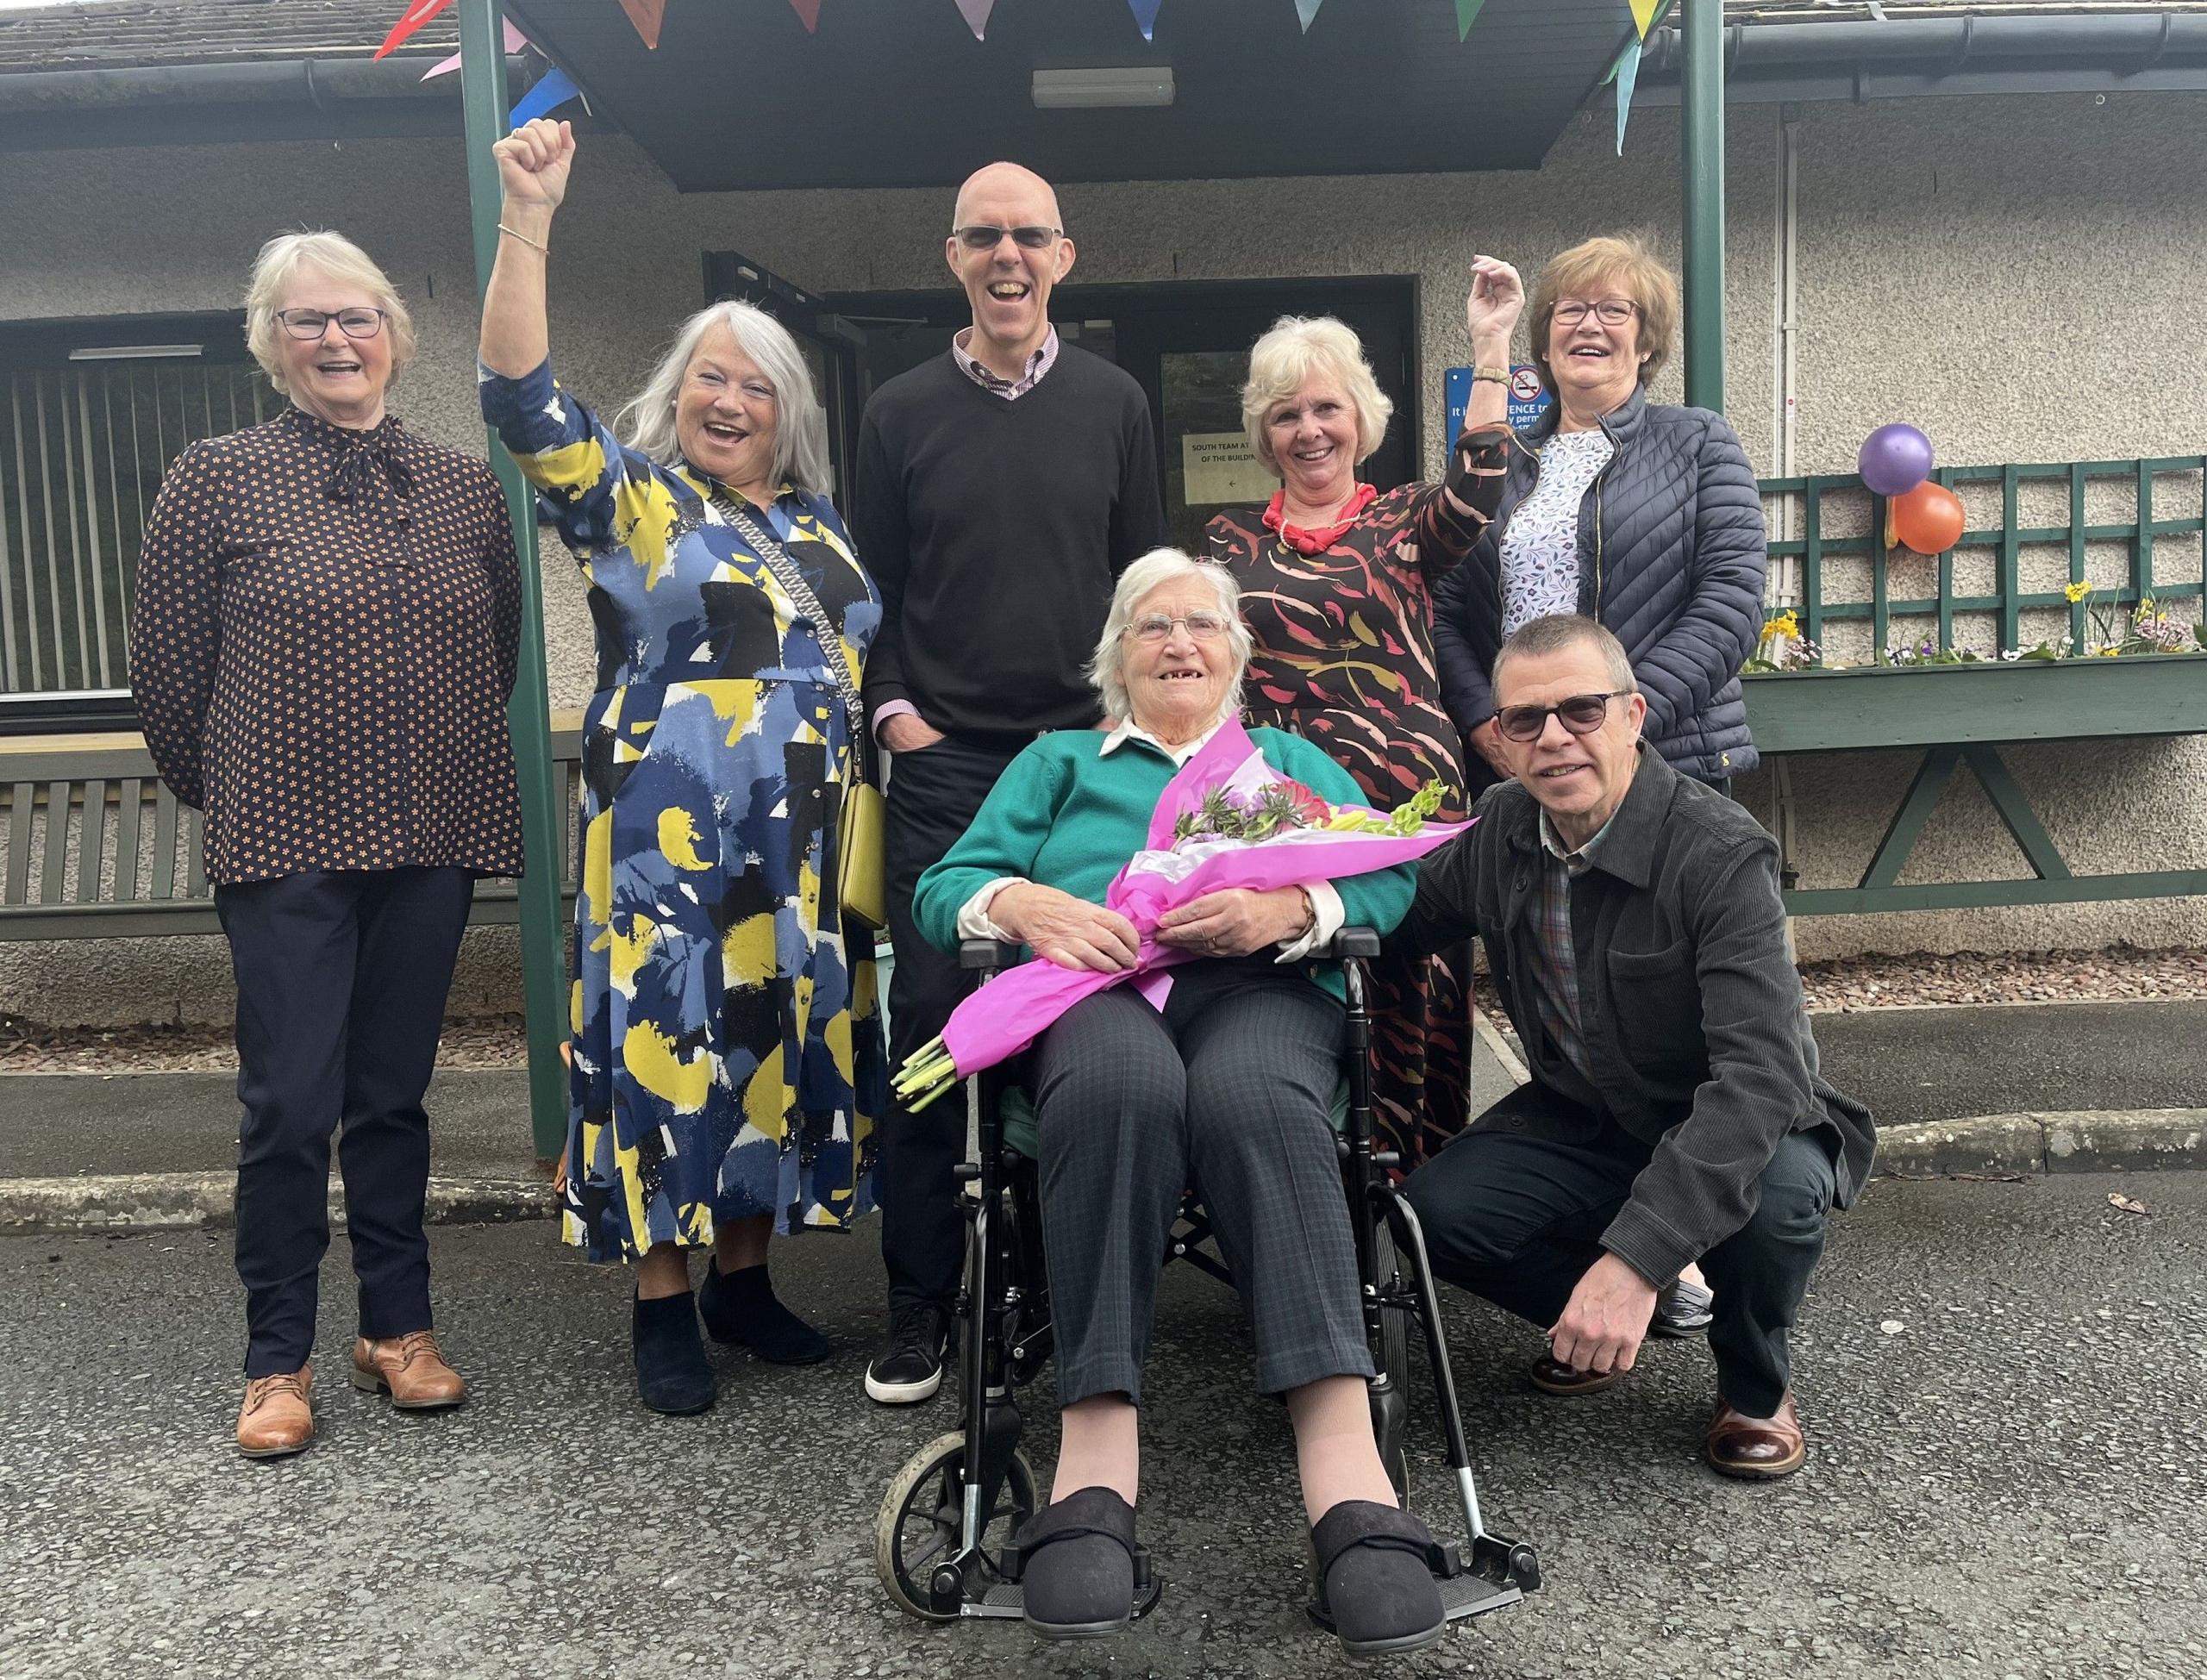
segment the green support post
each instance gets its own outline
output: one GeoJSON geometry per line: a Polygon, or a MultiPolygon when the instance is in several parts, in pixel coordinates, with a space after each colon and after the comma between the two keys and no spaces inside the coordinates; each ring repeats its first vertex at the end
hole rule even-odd
{"type": "Polygon", "coordinates": [[[1685,391],[1686,403],[1722,412],[1725,400],[1724,301],[1724,138],[1723,25],[1722,0],[1683,0],[1682,150],[1684,267],[1685,391]]]}
{"type": "MultiPolygon", "coordinates": [[[[516,685],[508,712],[519,782],[524,840],[525,871],[517,884],[533,1135],[538,1158],[550,1161],[564,1146],[568,1107],[566,1078],[559,1048],[567,1037],[567,985],[557,845],[559,783],[552,754],[535,494],[495,434],[489,436],[490,456],[503,488],[512,521],[522,586],[521,636],[516,685]]],[[[492,146],[505,134],[510,108],[501,0],[460,0],[466,141],[478,303],[495,260],[501,192],[492,146]]]]}

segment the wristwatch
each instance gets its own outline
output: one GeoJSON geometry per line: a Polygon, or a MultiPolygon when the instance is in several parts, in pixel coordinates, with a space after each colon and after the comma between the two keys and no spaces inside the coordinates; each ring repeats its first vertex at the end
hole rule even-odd
{"type": "Polygon", "coordinates": [[[1507,385],[1510,379],[1510,371],[1506,366],[1475,365],[1472,370],[1472,382],[1490,381],[1507,385]]]}

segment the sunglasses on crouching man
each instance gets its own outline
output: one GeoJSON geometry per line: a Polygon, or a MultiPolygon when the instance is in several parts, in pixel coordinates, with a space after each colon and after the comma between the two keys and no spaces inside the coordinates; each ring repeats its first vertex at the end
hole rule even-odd
{"type": "Polygon", "coordinates": [[[1551,706],[1521,705],[1501,708],[1494,715],[1501,735],[1519,744],[1536,741],[1543,734],[1547,718],[1554,715],[1572,735],[1586,736],[1599,729],[1606,718],[1609,703],[1633,692],[1629,690],[1572,696],[1551,706]]]}

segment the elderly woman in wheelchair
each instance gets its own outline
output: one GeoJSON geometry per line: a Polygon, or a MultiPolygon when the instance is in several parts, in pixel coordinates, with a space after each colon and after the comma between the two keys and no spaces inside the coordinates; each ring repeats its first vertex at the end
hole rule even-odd
{"type": "MultiPolygon", "coordinates": [[[[1330,1117],[1347,1041],[1341,975],[1309,959],[1347,922],[1387,932],[1407,913],[1415,877],[1406,865],[1328,884],[1210,894],[1166,916],[1160,940],[1197,954],[1177,967],[1161,1010],[1129,984],[1098,991],[1072,1008],[1035,1042],[1026,1071],[1035,1115],[1042,1233],[1059,1371],[1062,1441],[1050,1501],[1015,1536],[1028,1624],[1048,1639],[1105,1636],[1125,1627],[1137,1600],[1138,1421],[1160,1265],[1186,1189],[1199,1192],[1254,1326],[1259,1389],[1285,1398],[1326,1606],[1346,1646],[1359,1655],[1410,1650],[1437,1640],[1445,1625],[1431,1533],[1398,1506],[1375,1435],[1366,1382],[1373,1376],[1349,1211],[1330,1117]]],[[[1165,784],[1236,709],[1249,643],[1229,573],[1162,549],[1134,564],[1121,580],[1091,667],[1111,728],[1044,735],[1010,765],[965,836],[918,882],[915,920],[940,946],[979,938],[1026,946],[1047,962],[1112,973],[1135,965],[1137,931],[1100,902],[1116,871],[1140,848],[1165,784]]],[[[1266,761],[1333,803],[1360,803],[1358,786],[1325,753],[1293,734],[1252,730],[1266,761]]]]}

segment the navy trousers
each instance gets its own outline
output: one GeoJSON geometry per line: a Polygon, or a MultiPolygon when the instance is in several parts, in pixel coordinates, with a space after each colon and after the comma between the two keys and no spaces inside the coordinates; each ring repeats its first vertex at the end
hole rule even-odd
{"type": "MultiPolygon", "coordinates": [[[[1493,1111],[1408,1177],[1404,1188],[1421,1221],[1435,1273],[1545,1329],[1560,1317],[1580,1277],[1604,1252],[1599,1239],[1624,1203],[1651,1151],[1606,1120],[1574,1141],[1529,1134],[1522,1114],[1493,1111]]],[[[1704,1254],[1699,1263],[1716,1296],[1710,1336],[1722,1396],[1745,1415],[1772,1415],[1791,1380],[1787,1337],[1821,1252],[1836,1181],[1832,1158],[1816,1133],[1795,1133],[1782,1140],[1760,1179],[1756,1208],[1745,1226],[1704,1254]]]]}
{"type": "Polygon", "coordinates": [[[408,867],[385,871],[315,871],[216,888],[216,905],[231,947],[238,994],[239,1097],[243,1106],[236,1198],[236,1266],[247,1296],[247,1377],[297,1371],[313,1349],[319,1266],[328,1246],[327,1188],[331,1136],[341,1126],[338,1151],[359,1297],[359,1333],[381,1340],[432,1327],[423,1215],[430,1148],[423,1096],[432,1075],[449,985],[474,886],[466,869],[408,867]]]}
{"type": "MultiPolygon", "coordinates": [[[[962,836],[1017,747],[947,738],[930,746],[892,757],[886,790],[885,868],[891,937],[895,955],[888,999],[890,1066],[899,1069],[914,1052],[940,1034],[951,1013],[972,989],[972,977],[960,968],[957,953],[939,952],[919,934],[912,918],[912,898],[920,876],[962,836]]],[[[958,1203],[953,1170],[965,1153],[967,1109],[961,1101],[942,1100],[916,1115],[893,1096],[878,1135],[875,1190],[883,1221],[882,1242],[891,1309],[924,1304],[947,1308],[959,1286],[966,1251],[966,1226],[958,1203]]]]}

